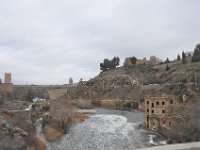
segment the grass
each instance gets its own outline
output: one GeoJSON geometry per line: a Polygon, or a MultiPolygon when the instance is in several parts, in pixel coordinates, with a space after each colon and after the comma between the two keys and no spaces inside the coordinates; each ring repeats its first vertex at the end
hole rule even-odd
{"type": "Polygon", "coordinates": [[[155,72],[156,71],[152,66],[148,65],[138,65],[136,66],[138,70],[142,73],[147,74],[145,73],[155,72]]]}
{"type": "Polygon", "coordinates": [[[56,129],[48,125],[46,127],[45,125],[44,132],[45,136],[47,141],[51,142],[56,140],[63,136],[64,134],[62,130],[58,129],[56,129]]]}

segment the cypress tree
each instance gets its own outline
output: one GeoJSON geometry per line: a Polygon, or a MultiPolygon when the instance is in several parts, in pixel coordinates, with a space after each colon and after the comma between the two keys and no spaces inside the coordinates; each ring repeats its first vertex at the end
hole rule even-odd
{"type": "Polygon", "coordinates": [[[186,55],[183,50],[182,55],[182,63],[185,64],[187,63],[186,56],[186,55]]]}
{"type": "Polygon", "coordinates": [[[200,44],[196,45],[196,48],[194,50],[194,52],[192,58],[192,62],[196,62],[200,61],[200,44]]]}
{"type": "Polygon", "coordinates": [[[166,70],[167,71],[171,70],[170,69],[167,63],[166,70]]]}
{"type": "Polygon", "coordinates": [[[181,59],[179,54],[178,53],[177,60],[178,61],[182,60],[181,59]]]}

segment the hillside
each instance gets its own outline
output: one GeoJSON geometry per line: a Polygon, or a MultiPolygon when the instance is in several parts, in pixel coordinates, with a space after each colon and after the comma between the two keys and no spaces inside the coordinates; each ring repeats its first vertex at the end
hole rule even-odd
{"type": "Polygon", "coordinates": [[[178,99],[176,100],[181,100],[183,95],[188,95],[190,98],[195,100],[199,96],[200,78],[200,63],[195,63],[183,64],[180,62],[173,62],[169,64],[170,71],[166,71],[166,64],[152,65],[138,65],[131,67],[124,67],[124,66],[106,71],[102,72],[97,76],[84,83],[80,83],[78,87],[70,90],[69,94],[72,99],[131,99],[139,101],[143,99],[144,95],[161,95],[165,94],[169,95],[173,95],[178,99]]]}

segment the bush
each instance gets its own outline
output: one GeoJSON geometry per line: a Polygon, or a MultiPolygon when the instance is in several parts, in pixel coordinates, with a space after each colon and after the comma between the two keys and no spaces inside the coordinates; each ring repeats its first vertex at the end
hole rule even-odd
{"type": "Polygon", "coordinates": [[[48,125],[46,127],[45,125],[44,132],[45,136],[48,142],[49,141],[51,141],[49,142],[54,141],[58,139],[64,135],[62,134],[64,134],[62,130],[56,129],[48,125]]]}

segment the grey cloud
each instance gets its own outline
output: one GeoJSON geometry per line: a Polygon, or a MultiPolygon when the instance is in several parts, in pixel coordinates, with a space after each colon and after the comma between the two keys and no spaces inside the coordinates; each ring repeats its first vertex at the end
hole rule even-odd
{"type": "Polygon", "coordinates": [[[199,41],[200,22],[199,19],[200,16],[198,7],[200,3],[198,0],[176,0],[172,1],[166,0],[108,0],[83,0],[61,0],[57,1],[53,0],[21,0],[17,1],[11,0],[2,0],[0,3],[0,56],[0,75],[3,76],[4,71],[12,71],[14,80],[18,83],[23,83],[27,82],[37,84],[62,84],[67,83],[68,78],[72,76],[77,81],[81,78],[89,79],[99,73],[99,63],[105,58],[111,58],[114,56],[120,56],[122,64],[125,57],[134,55],[140,58],[155,55],[165,60],[167,56],[172,59],[183,50],[192,50],[199,41]]]}

